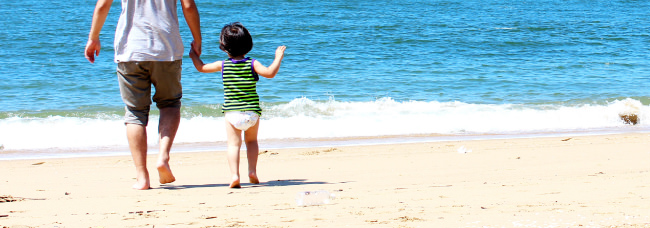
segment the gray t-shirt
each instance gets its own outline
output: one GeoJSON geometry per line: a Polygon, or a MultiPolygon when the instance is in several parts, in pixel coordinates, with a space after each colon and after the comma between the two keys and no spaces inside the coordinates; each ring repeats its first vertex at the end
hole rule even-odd
{"type": "Polygon", "coordinates": [[[179,30],[179,24],[177,16],[177,0],[122,0],[122,9],[116,30],[114,47],[115,49],[115,62],[146,61],[173,61],[182,59],[184,51],[184,49],[179,30]]]}

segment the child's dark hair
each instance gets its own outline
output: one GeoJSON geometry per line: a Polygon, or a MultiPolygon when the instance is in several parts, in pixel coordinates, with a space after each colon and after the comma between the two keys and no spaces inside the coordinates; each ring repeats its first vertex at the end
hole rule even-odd
{"type": "Polygon", "coordinates": [[[252,50],[253,44],[252,38],[249,32],[242,24],[238,22],[234,22],[226,25],[223,27],[220,36],[220,49],[226,52],[233,57],[242,56],[246,54],[251,50],[252,50]]]}

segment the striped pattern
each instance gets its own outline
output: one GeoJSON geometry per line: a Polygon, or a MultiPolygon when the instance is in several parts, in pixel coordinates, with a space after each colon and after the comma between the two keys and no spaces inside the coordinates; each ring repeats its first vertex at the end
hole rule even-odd
{"type": "Polygon", "coordinates": [[[232,111],[253,111],[261,115],[261,108],[259,102],[259,97],[256,91],[256,84],[260,77],[254,72],[252,65],[254,60],[249,58],[241,60],[236,60],[228,59],[223,62],[222,70],[222,74],[224,90],[224,99],[223,112],[232,111]]]}

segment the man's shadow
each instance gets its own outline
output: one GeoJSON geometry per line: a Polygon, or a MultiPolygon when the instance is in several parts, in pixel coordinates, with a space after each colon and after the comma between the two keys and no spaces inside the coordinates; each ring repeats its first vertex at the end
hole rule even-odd
{"type": "MultiPolygon", "coordinates": [[[[266,182],[262,182],[259,184],[242,183],[241,186],[242,188],[261,187],[279,187],[285,186],[308,185],[315,185],[328,184],[332,184],[332,183],[320,181],[307,181],[307,179],[288,179],[286,180],[275,180],[266,182]]],[[[172,190],[176,190],[198,188],[202,188],[223,187],[229,187],[229,184],[213,184],[191,185],[182,185],[164,184],[160,186],[161,189],[172,190]]],[[[345,183],[344,181],[340,183],[345,183]]]]}

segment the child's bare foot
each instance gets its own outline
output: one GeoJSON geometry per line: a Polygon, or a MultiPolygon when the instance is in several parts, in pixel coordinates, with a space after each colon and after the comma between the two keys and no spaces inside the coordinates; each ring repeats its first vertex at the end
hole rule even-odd
{"type": "Polygon", "coordinates": [[[250,183],[254,184],[258,184],[260,183],[258,178],[256,174],[254,173],[250,173],[249,175],[249,179],[250,183]]]}
{"type": "Polygon", "coordinates": [[[230,184],[230,188],[241,188],[240,182],[240,178],[237,176],[233,176],[232,180],[230,184]]]}
{"type": "Polygon", "coordinates": [[[159,181],[161,184],[165,184],[174,182],[175,180],[175,178],[171,171],[171,170],[168,163],[164,164],[159,164],[157,168],[159,175],[159,181]]]}

